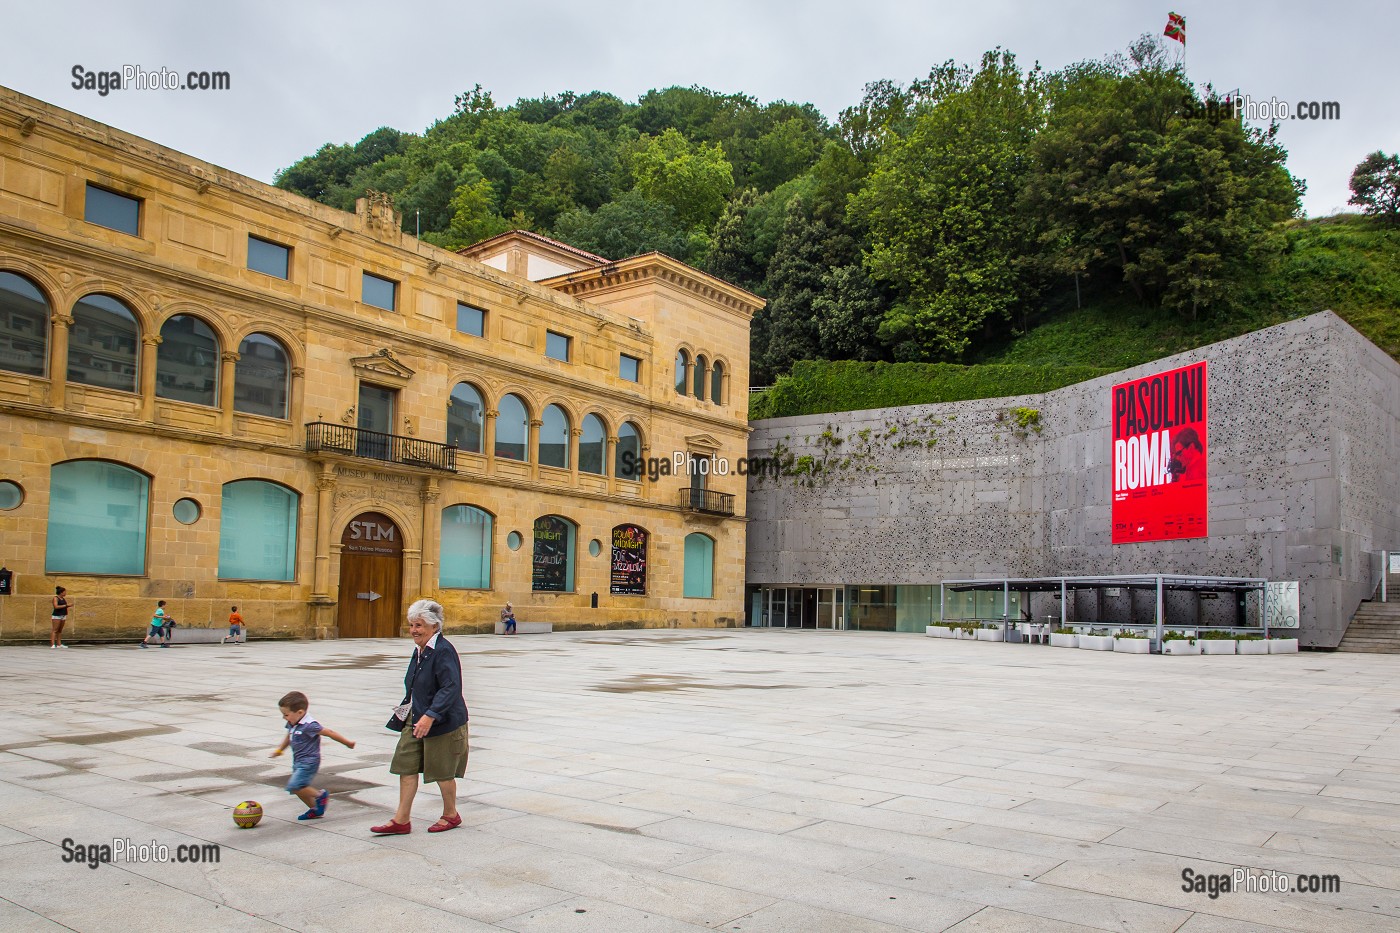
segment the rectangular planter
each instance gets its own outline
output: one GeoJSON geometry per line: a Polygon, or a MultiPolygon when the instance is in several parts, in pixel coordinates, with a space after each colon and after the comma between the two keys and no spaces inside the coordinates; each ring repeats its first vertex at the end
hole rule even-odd
{"type": "Polygon", "coordinates": [[[1239,640],[1236,644],[1238,654],[1245,655],[1266,655],[1270,653],[1269,649],[1270,645],[1269,641],[1261,639],[1255,640],[1239,640]]]}
{"type": "Polygon", "coordinates": [[[1114,638],[1111,636],[1098,636],[1081,634],[1077,636],[1078,640],[1078,647],[1082,649],[1102,651],[1110,651],[1114,649],[1114,638]]]}
{"type": "Polygon", "coordinates": [[[1164,642],[1163,653],[1173,655],[1202,655],[1201,641],[1182,639],[1180,640],[1168,640],[1164,642]]]}
{"type": "Polygon", "coordinates": [[[984,628],[976,630],[976,639],[980,641],[997,642],[1003,642],[1005,633],[1002,629],[998,628],[992,629],[984,628]]]}
{"type": "Polygon", "coordinates": [[[926,627],[926,634],[931,637],[940,638],[946,638],[950,639],[954,637],[954,630],[948,626],[930,625],[926,627]]]}
{"type": "Polygon", "coordinates": [[[1269,654],[1297,653],[1299,649],[1299,643],[1297,638],[1279,639],[1272,638],[1268,640],[1269,654]]]}
{"type": "Polygon", "coordinates": [[[1202,653],[1206,655],[1235,655],[1237,642],[1233,639],[1204,639],[1197,642],[1202,647],[1202,653]]]}
{"type": "Polygon", "coordinates": [[[1051,646],[1069,648],[1073,648],[1077,647],[1078,636],[1074,633],[1064,634],[1051,633],[1049,637],[1051,646]]]}
{"type": "Polygon", "coordinates": [[[1113,650],[1117,653],[1128,653],[1149,654],[1151,649],[1151,640],[1144,638],[1113,638],[1113,650]]]}

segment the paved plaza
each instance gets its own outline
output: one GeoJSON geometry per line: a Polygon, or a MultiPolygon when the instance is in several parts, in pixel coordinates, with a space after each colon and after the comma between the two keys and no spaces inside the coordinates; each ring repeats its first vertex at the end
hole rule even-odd
{"type": "Polygon", "coordinates": [[[1308,653],[1266,657],[1153,657],[867,633],[651,630],[505,637],[458,636],[473,734],[468,779],[460,783],[462,828],[429,836],[440,801],[420,793],[411,835],[376,839],[366,830],[390,816],[398,781],[386,771],[395,736],[384,729],[412,644],[406,639],[173,647],[0,648],[0,705],[7,719],[0,759],[0,923],[2,931],[314,930],[815,933],[819,931],[1400,931],[1400,659],[1378,655],[1308,653]],[[267,757],[284,733],[276,699],[292,688],[309,693],[316,718],[359,743],[353,751],[326,740],[321,781],[333,794],[324,820],[298,823],[301,805],[283,791],[291,761],[267,757]],[[1183,872],[1226,876],[1237,869],[1338,877],[1339,892],[1183,891],[1183,872]],[[74,845],[218,843],[217,864],[64,862],[74,845]],[[267,815],[255,830],[236,829],[230,811],[242,799],[261,800],[267,815]]]}

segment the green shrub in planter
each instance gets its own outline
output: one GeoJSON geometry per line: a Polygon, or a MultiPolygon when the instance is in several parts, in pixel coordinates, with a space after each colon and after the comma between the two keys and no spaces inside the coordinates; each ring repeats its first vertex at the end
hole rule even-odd
{"type": "Polygon", "coordinates": [[[1124,629],[1119,631],[1115,636],[1116,638],[1139,639],[1146,639],[1148,636],[1141,631],[1124,629]]]}
{"type": "Polygon", "coordinates": [[[1062,635],[1076,635],[1078,630],[1068,627],[1057,627],[1052,630],[1051,634],[1062,635]]]}
{"type": "Polygon", "coordinates": [[[1214,630],[1206,630],[1198,633],[1196,637],[1202,640],[1236,640],[1237,636],[1230,632],[1214,630]]]}

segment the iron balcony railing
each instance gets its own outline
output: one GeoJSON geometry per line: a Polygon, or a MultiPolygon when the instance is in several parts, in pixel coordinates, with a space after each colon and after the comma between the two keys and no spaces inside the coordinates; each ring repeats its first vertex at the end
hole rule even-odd
{"type": "Polygon", "coordinates": [[[409,437],[381,433],[334,423],[317,422],[306,425],[306,450],[312,453],[328,452],[456,473],[456,447],[409,437]]]}
{"type": "Polygon", "coordinates": [[[690,487],[683,487],[680,491],[680,505],[682,510],[729,516],[734,515],[734,495],[690,487]]]}

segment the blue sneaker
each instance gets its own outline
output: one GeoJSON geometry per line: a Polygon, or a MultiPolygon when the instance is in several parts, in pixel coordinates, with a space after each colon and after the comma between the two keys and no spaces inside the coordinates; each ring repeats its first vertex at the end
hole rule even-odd
{"type": "Polygon", "coordinates": [[[316,799],[316,805],[314,809],[316,817],[320,817],[324,815],[329,796],[328,791],[323,791],[316,799]]]}
{"type": "Polygon", "coordinates": [[[319,819],[323,816],[315,809],[310,809],[296,818],[301,821],[319,819]]]}

